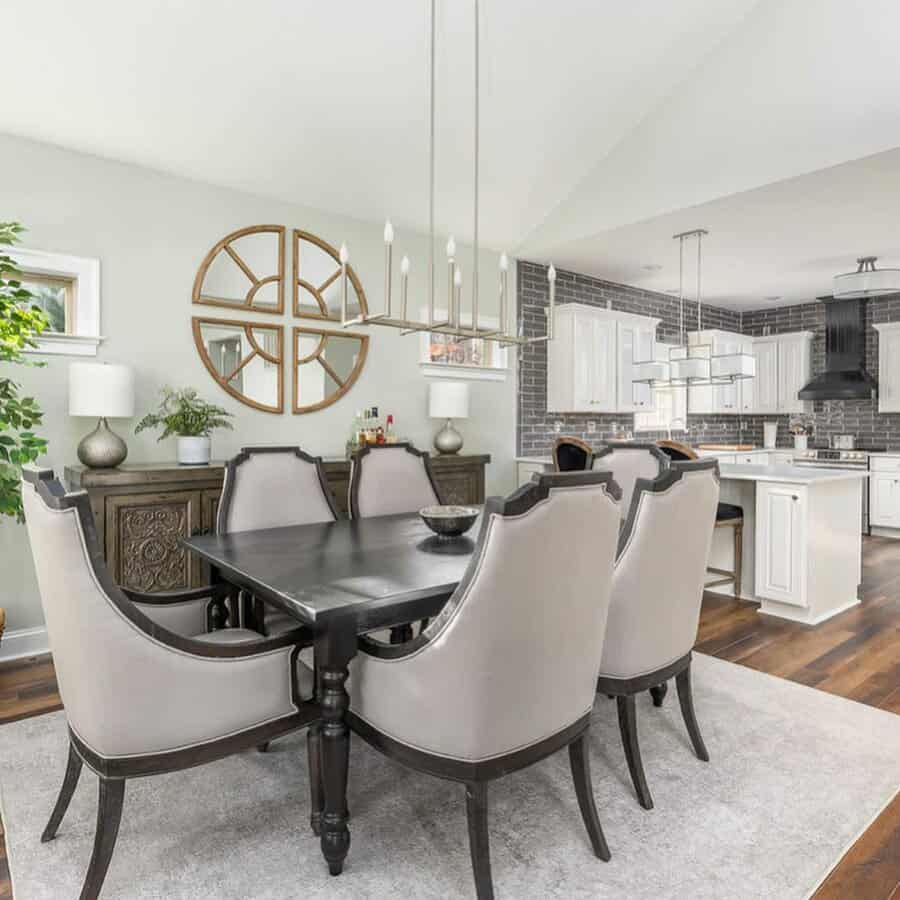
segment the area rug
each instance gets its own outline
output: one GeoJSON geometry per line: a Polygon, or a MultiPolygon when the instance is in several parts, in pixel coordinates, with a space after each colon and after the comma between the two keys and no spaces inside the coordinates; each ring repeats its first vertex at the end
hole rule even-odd
{"type": "MultiPolygon", "coordinates": [[[[495,888],[498,898],[806,898],[895,794],[900,784],[900,717],[710,657],[694,655],[695,706],[712,761],[705,765],[692,755],[673,690],[660,710],[642,696],[639,706],[640,741],[655,808],[645,812],[635,800],[621,748],[614,702],[598,696],[591,739],[595,794],[613,859],[607,864],[593,857],[580,819],[565,752],[491,785],[490,826],[495,888]]],[[[270,754],[247,753],[189,771],[128,782],[121,830],[103,894],[106,898],[440,898],[473,896],[462,787],[408,771],[380,756],[358,739],[353,740],[349,797],[352,843],[343,876],[329,877],[309,828],[304,736],[298,735],[276,742],[270,754]]],[[[90,855],[96,808],[96,778],[86,769],[56,840],[42,845],[39,839],[58,792],[66,760],[66,729],[62,712],[0,727],[0,786],[15,900],[63,900],[77,897],[90,855]]]]}

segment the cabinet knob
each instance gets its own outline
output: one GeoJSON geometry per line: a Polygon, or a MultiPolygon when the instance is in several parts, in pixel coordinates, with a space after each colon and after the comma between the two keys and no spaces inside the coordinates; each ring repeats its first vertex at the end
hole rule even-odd
{"type": "Polygon", "coordinates": [[[792,495],[792,500],[794,501],[798,501],[799,499],[800,498],[796,495],[792,495]]]}

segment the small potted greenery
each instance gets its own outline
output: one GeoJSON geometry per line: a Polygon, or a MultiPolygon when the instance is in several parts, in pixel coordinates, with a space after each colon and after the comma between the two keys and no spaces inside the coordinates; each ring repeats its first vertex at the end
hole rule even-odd
{"type": "Polygon", "coordinates": [[[791,420],[789,427],[789,431],[793,435],[794,447],[797,450],[806,450],[808,445],[808,438],[811,430],[810,426],[799,420],[791,420]]]}
{"type": "Polygon", "coordinates": [[[158,408],[144,416],[135,428],[136,434],[145,429],[162,427],[163,431],[158,440],[162,440],[172,435],[177,435],[177,462],[182,465],[204,465],[210,462],[210,432],[217,428],[233,429],[232,424],[226,419],[232,415],[221,407],[208,403],[199,397],[194,389],[189,388],[177,390],[165,386],[161,392],[161,398],[158,408]]]}

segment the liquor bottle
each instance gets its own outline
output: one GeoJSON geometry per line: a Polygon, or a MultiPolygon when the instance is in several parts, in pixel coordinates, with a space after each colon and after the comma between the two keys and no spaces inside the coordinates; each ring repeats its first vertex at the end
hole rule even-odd
{"type": "Polygon", "coordinates": [[[394,422],[393,415],[389,414],[386,419],[385,436],[385,443],[395,443],[397,439],[394,430],[394,422]]]}

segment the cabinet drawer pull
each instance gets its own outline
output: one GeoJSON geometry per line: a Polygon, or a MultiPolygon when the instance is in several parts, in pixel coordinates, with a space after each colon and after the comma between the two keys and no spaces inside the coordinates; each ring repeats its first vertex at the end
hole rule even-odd
{"type": "Polygon", "coordinates": [[[792,500],[794,501],[798,501],[799,499],[800,498],[796,495],[792,495],[792,500]]]}

